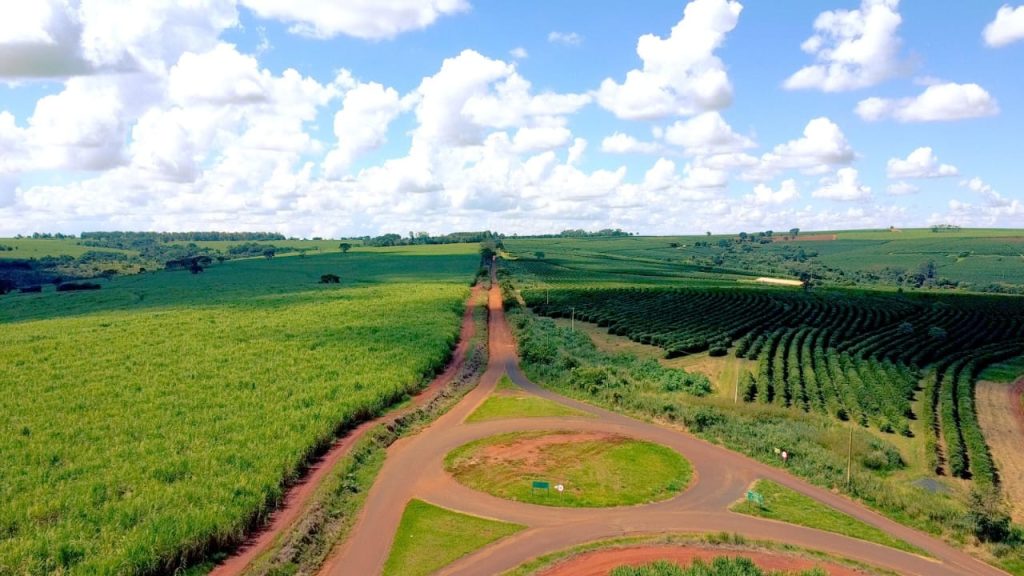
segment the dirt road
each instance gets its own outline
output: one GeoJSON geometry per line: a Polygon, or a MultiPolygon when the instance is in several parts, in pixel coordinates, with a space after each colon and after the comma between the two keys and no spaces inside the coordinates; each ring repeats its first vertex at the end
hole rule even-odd
{"type": "Polygon", "coordinates": [[[1024,391],[1024,378],[1020,378],[1012,384],[981,381],[976,388],[976,411],[987,443],[992,453],[999,474],[1001,485],[1011,505],[1011,513],[1015,522],[1024,524],[1024,407],[1021,403],[1021,396],[1024,391]]]}
{"type": "Polygon", "coordinates": [[[475,576],[497,574],[538,556],[588,542],[612,537],[677,532],[734,532],[755,539],[782,542],[839,555],[903,574],[934,576],[1006,574],[930,536],[894,522],[849,499],[814,486],[787,473],[676,430],[647,423],[565,398],[531,383],[520,371],[513,339],[501,306],[500,291],[495,283],[489,296],[490,319],[489,366],[480,384],[454,408],[416,436],[401,439],[389,449],[387,460],[368,498],[351,536],[324,565],[321,575],[361,576],[381,573],[406,503],[413,497],[466,513],[528,525],[528,529],[469,554],[438,572],[445,575],[475,576]],[[640,506],[596,509],[563,509],[506,501],[462,486],[443,470],[443,457],[451,450],[468,442],[503,432],[562,429],[622,435],[656,442],[673,448],[692,461],[696,478],[684,493],[667,501],[640,506]],[[757,478],[771,479],[876,527],[929,553],[932,559],[827,532],[729,513],[728,507],[743,495],[749,484],[757,478]],[[500,376],[505,373],[525,391],[586,412],[597,418],[564,417],[503,420],[467,424],[463,421],[494,389],[500,376]]]}
{"type": "Polygon", "coordinates": [[[356,443],[371,429],[380,424],[388,423],[426,404],[457,376],[466,359],[475,330],[473,315],[476,300],[483,289],[476,285],[467,301],[466,310],[461,321],[460,338],[451,360],[443,373],[434,378],[428,386],[414,396],[408,404],[400,410],[393,411],[378,418],[361,423],[344,436],[338,439],[322,457],[312,465],[303,479],[289,489],[281,506],[272,513],[268,523],[260,530],[250,536],[248,540],[231,555],[211,571],[211,576],[233,576],[241,574],[255,559],[268,550],[279,537],[298,520],[318,488],[328,474],[349,452],[356,443]]]}
{"type": "Polygon", "coordinates": [[[662,560],[673,562],[685,567],[698,558],[708,562],[718,556],[739,557],[748,558],[764,570],[794,572],[807,570],[817,567],[824,569],[832,576],[856,576],[863,573],[845,567],[788,555],[754,551],[741,551],[685,546],[640,546],[596,551],[583,554],[560,563],[540,573],[540,576],[607,576],[610,571],[619,566],[625,565],[636,566],[662,560]]]}

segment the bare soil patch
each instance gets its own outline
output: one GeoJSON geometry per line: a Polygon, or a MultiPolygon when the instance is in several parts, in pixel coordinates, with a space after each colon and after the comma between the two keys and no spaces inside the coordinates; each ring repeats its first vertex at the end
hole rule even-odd
{"type": "Polygon", "coordinates": [[[976,405],[978,417],[986,440],[994,458],[1002,487],[1012,508],[1012,516],[1016,523],[1024,523],[1024,448],[1024,407],[1021,403],[1024,390],[1024,378],[1020,378],[1013,385],[985,381],[979,382],[976,388],[976,405]]]}
{"type": "Polygon", "coordinates": [[[819,567],[831,576],[854,576],[868,573],[837,565],[800,557],[759,551],[670,546],[646,546],[625,548],[600,550],[575,556],[540,573],[541,576],[606,576],[615,568],[625,565],[637,566],[661,560],[674,562],[684,566],[688,565],[698,558],[707,561],[719,556],[740,557],[749,558],[763,569],[778,571],[801,571],[819,567]]]}
{"type": "Polygon", "coordinates": [[[545,449],[552,446],[580,442],[603,442],[611,444],[620,443],[628,439],[624,437],[606,433],[573,433],[549,434],[541,436],[520,438],[512,442],[488,446],[481,451],[480,456],[486,460],[493,462],[508,461],[514,461],[519,462],[522,470],[532,472],[541,472],[547,468],[545,449]]]}

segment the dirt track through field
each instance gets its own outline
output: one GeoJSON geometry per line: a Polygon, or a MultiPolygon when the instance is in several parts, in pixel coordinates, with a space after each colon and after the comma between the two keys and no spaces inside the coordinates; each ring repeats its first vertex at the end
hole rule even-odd
{"type": "Polygon", "coordinates": [[[666,533],[736,533],[752,539],[782,542],[856,560],[903,574],[927,576],[992,575],[1006,574],[931,536],[890,520],[858,503],[808,483],[785,472],[677,430],[648,423],[563,397],[533,384],[520,371],[514,341],[502,309],[500,289],[494,281],[489,297],[489,365],[479,385],[443,416],[416,435],[394,442],[349,539],[338,547],[320,571],[323,576],[363,576],[381,573],[406,504],[414,497],[463,513],[527,525],[527,529],[461,558],[438,572],[442,575],[476,576],[499,574],[533,558],[581,544],[614,537],[666,533]],[[469,489],[455,481],[442,467],[446,453],[471,441],[503,433],[520,431],[569,430],[580,432],[609,433],[660,443],[678,451],[693,463],[695,479],[682,494],[670,500],[638,506],[595,509],[549,507],[505,500],[469,489]],[[730,513],[727,508],[742,496],[753,481],[760,478],[773,480],[920,548],[933,557],[928,558],[828,532],[730,513]],[[562,417],[500,420],[466,424],[465,419],[488,397],[504,373],[528,393],[583,411],[597,418],[562,417]]]}
{"type": "Polygon", "coordinates": [[[451,360],[443,373],[434,378],[428,386],[414,396],[406,406],[399,410],[392,411],[378,418],[361,423],[344,436],[338,439],[324,455],[311,466],[304,477],[289,489],[281,506],[271,514],[270,518],[263,528],[251,535],[243,545],[210,572],[210,576],[235,576],[243,573],[251,563],[270,548],[278,538],[300,518],[318,488],[326,477],[351,450],[354,445],[370,430],[378,425],[393,422],[400,417],[428,403],[454,379],[465,362],[475,330],[473,314],[476,300],[483,288],[476,286],[467,301],[466,309],[461,321],[460,338],[451,360]]]}
{"type": "Polygon", "coordinates": [[[1011,506],[1012,516],[1015,522],[1024,524],[1024,407],[1021,402],[1024,391],[1024,377],[1011,384],[980,381],[976,388],[976,406],[978,418],[986,440],[996,464],[1002,488],[1011,506]]]}
{"type": "Polygon", "coordinates": [[[613,569],[624,565],[637,566],[662,560],[676,563],[682,566],[689,566],[696,558],[709,562],[716,557],[723,556],[748,558],[764,570],[793,572],[808,570],[817,567],[827,571],[830,576],[856,576],[864,573],[850,568],[794,556],[757,551],[743,551],[684,546],[641,546],[596,551],[586,553],[573,557],[539,573],[539,576],[607,576],[613,569]]]}

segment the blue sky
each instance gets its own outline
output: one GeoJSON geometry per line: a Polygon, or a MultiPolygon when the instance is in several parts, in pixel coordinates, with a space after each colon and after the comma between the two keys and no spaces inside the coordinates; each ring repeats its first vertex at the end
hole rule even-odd
{"type": "Polygon", "coordinates": [[[50,0],[14,10],[0,27],[0,235],[46,231],[76,232],[93,229],[260,229],[300,236],[370,234],[414,229],[435,232],[487,228],[524,233],[611,226],[644,233],[911,226],[950,222],[967,226],[1024,227],[1017,162],[1022,156],[1019,135],[1024,124],[1024,6],[994,2],[855,0],[761,2],[726,0],[505,2],[477,0],[403,0],[344,3],[315,0],[201,0],[185,8],[169,0],[133,3],[50,0]]]}

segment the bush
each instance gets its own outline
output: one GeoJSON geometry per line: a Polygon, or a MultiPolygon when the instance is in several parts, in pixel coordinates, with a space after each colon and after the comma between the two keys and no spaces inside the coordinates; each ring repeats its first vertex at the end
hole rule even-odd
{"type": "Polygon", "coordinates": [[[714,357],[721,357],[727,355],[727,348],[722,346],[716,346],[709,349],[709,356],[714,357]]]}
{"type": "Polygon", "coordinates": [[[63,283],[57,286],[57,292],[79,291],[96,290],[102,289],[100,285],[93,283],[83,282],[81,283],[63,283]]]}
{"type": "Polygon", "coordinates": [[[336,275],[332,274],[325,274],[320,277],[320,284],[340,284],[340,277],[336,275]]]}

